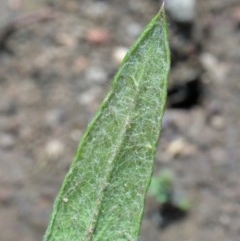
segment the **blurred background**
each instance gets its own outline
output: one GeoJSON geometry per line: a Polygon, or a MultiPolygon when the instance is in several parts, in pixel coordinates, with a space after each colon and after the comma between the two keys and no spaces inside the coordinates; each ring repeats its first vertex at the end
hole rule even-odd
{"type": "MultiPolygon", "coordinates": [[[[0,169],[0,241],[41,241],[47,225],[53,202],[74,155],[81,136],[110,87],[111,82],[125,53],[151,18],[159,10],[160,2],[156,0],[0,0],[0,169]]],[[[240,233],[240,147],[240,97],[240,67],[240,0],[180,0],[166,0],[165,4],[168,14],[172,60],[172,66],[169,83],[168,103],[163,122],[162,133],[157,155],[154,175],[164,168],[171,176],[173,183],[174,200],[183,195],[189,204],[183,213],[176,207],[162,204],[155,198],[148,195],[141,233],[139,241],[172,241],[225,240],[238,241],[240,233]]]]}

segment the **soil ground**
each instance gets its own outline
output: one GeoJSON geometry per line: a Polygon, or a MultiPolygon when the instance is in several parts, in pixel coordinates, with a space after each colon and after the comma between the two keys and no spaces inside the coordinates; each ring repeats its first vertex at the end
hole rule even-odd
{"type": "MultiPolygon", "coordinates": [[[[78,0],[46,0],[40,1],[24,0],[1,0],[0,17],[0,177],[0,241],[37,241],[42,239],[49,217],[55,196],[68,169],[82,134],[109,89],[111,81],[119,65],[119,60],[125,49],[130,46],[147,23],[158,10],[160,2],[152,0],[108,1],[78,0]]],[[[161,229],[158,222],[159,204],[151,197],[147,197],[146,208],[139,241],[172,241],[225,240],[238,241],[240,234],[240,150],[239,146],[240,140],[240,84],[239,80],[240,72],[240,4],[238,0],[213,0],[205,1],[197,0],[195,21],[187,25],[177,24],[169,18],[169,22],[172,56],[172,67],[170,79],[168,105],[163,122],[163,128],[156,163],[155,173],[164,168],[170,169],[174,175],[175,190],[189,199],[192,205],[187,216],[161,229]]]]}

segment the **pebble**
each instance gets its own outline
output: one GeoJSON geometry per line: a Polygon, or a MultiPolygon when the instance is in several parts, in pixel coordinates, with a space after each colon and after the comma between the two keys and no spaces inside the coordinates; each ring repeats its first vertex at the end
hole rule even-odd
{"type": "Polygon", "coordinates": [[[200,57],[200,61],[203,66],[209,73],[214,79],[214,80],[219,81],[225,81],[227,72],[228,71],[228,67],[224,64],[219,61],[215,56],[209,53],[202,53],[200,57]]]}
{"type": "Polygon", "coordinates": [[[109,43],[110,39],[110,34],[108,30],[101,28],[91,28],[93,29],[88,29],[85,36],[86,40],[91,44],[98,45],[103,45],[109,43]]]}
{"type": "Polygon", "coordinates": [[[46,121],[49,126],[53,126],[53,127],[57,125],[62,124],[66,119],[66,113],[64,109],[62,108],[56,108],[51,110],[46,113],[46,121]]]}
{"type": "Polygon", "coordinates": [[[89,81],[96,83],[105,83],[107,79],[107,74],[102,68],[95,66],[88,68],[85,73],[85,78],[89,81]]]}
{"type": "Polygon", "coordinates": [[[130,23],[127,27],[127,31],[129,35],[130,36],[135,38],[136,37],[141,33],[142,29],[141,25],[140,25],[137,23],[130,23]]]}
{"type": "Polygon", "coordinates": [[[94,1],[93,3],[89,3],[87,7],[85,9],[86,15],[94,19],[104,18],[108,12],[109,8],[109,6],[106,2],[102,1],[94,1]]]}
{"type": "Polygon", "coordinates": [[[74,62],[74,70],[79,73],[80,73],[85,70],[86,70],[89,65],[89,60],[86,58],[82,56],[78,57],[74,62]]]}
{"type": "Polygon", "coordinates": [[[87,107],[89,111],[95,111],[99,104],[99,101],[98,100],[101,92],[101,88],[97,87],[94,87],[82,93],[78,96],[77,100],[80,105],[83,105],[87,107]]]}
{"type": "Polygon", "coordinates": [[[168,11],[171,16],[176,22],[185,23],[190,23],[194,20],[195,16],[195,9],[196,1],[194,0],[167,0],[165,3],[166,10],[168,11]]]}
{"type": "Polygon", "coordinates": [[[12,149],[15,144],[16,141],[14,136],[9,134],[2,134],[0,137],[0,146],[4,149],[12,149]]]}
{"type": "Polygon", "coordinates": [[[56,42],[60,45],[62,45],[68,47],[73,48],[77,45],[77,41],[76,38],[68,34],[64,33],[59,33],[56,37],[56,42]]]}
{"type": "Polygon", "coordinates": [[[112,56],[113,60],[117,66],[118,65],[121,63],[128,51],[128,48],[127,47],[119,46],[120,47],[116,47],[113,51],[112,56]]]}
{"type": "Polygon", "coordinates": [[[192,156],[196,151],[196,147],[192,144],[188,142],[182,138],[178,138],[169,143],[169,144],[166,149],[166,151],[172,158],[178,156],[192,156]]]}
{"type": "Polygon", "coordinates": [[[64,144],[61,141],[57,140],[52,140],[48,142],[45,147],[45,152],[49,159],[54,160],[58,159],[59,158],[63,155],[65,148],[64,144]]]}
{"type": "Polygon", "coordinates": [[[220,216],[219,220],[221,224],[225,226],[229,226],[231,222],[231,218],[228,216],[230,215],[224,214],[220,216]]]}
{"type": "Polygon", "coordinates": [[[209,117],[211,117],[215,115],[219,115],[220,114],[222,110],[222,106],[221,105],[217,100],[214,100],[210,102],[206,105],[206,110],[208,118],[209,117]]]}
{"type": "Polygon", "coordinates": [[[217,130],[222,130],[224,128],[225,124],[225,122],[223,118],[219,115],[216,115],[212,117],[210,122],[212,127],[217,130]]]}

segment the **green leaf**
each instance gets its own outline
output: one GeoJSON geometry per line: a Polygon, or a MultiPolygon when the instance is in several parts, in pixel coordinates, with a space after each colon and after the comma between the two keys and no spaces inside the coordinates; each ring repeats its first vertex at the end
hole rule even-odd
{"type": "Polygon", "coordinates": [[[94,120],[90,123],[86,132],[81,141],[78,151],[55,202],[51,220],[44,237],[44,241],[110,241],[137,240],[144,206],[145,195],[151,178],[158,137],[160,132],[160,126],[165,106],[167,87],[167,80],[170,63],[167,26],[163,7],[158,14],[153,18],[137,41],[131,48],[114,79],[112,89],[101,106],[94,120]]]}

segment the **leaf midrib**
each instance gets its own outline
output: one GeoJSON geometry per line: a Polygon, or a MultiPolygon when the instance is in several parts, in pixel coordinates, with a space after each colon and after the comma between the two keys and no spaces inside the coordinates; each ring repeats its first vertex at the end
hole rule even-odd
{"type": "MultiPolygon", "coordinates": [[[[113,163],[118,159],[118,156],[123,145],[125,140],[127,131],[129,128],[129,124],[134,117],[134,116],[135,115],[130,113],[135,113],[136,106],[140,92],[141,89],[140,86],[142,82],[144,74],[145,67],[148,63],[149,57],[148,58],[144,58],[143,62],[143,66],[140,71],[138,77],[139,81],[139,85],[137,86],[135,85],[137,89],[132,106],[129,108],[128,113],[125,120],[120,133],[121,133],[118,138],[119,141],[117,143],[116,148],[114,153],[110,159],[111,160],[109,163],[109,168],[106,173],[106,177],[102,183],[103,183],[100,193],[99,197],[96,202],[96,208],[93,212],[94,215],[92,219],[92,224],[88,230],[87,234],[86,235],[86,241],[90,241],[93,240],[93,235],[97,225],[99,218],[99,213],[103,204],[104,194],[110,184],[109,180],[110,180],[114,167],[113,163]]],[[[148,33],[146,33],[146,35],[140,40],[143,41],[145,39],[148,33]]],[[[134,49],[134,53],[136,51],[138,46],[134,49]]],[[[149,29],[149,33],[151,30],[153,29],[149,29]]],[[[148,56],[147,52],[145,56],[148,56]]],[[[129,76],[125,78],[130,78],[130,76],[129,76]]],[[[109,96],[110,100],[111,96],[109,96]]],[[[121,75],[117,76],[120,77],[121,75]]],[[[140,45],[140,43],[137,44],[140,45]]]]}

